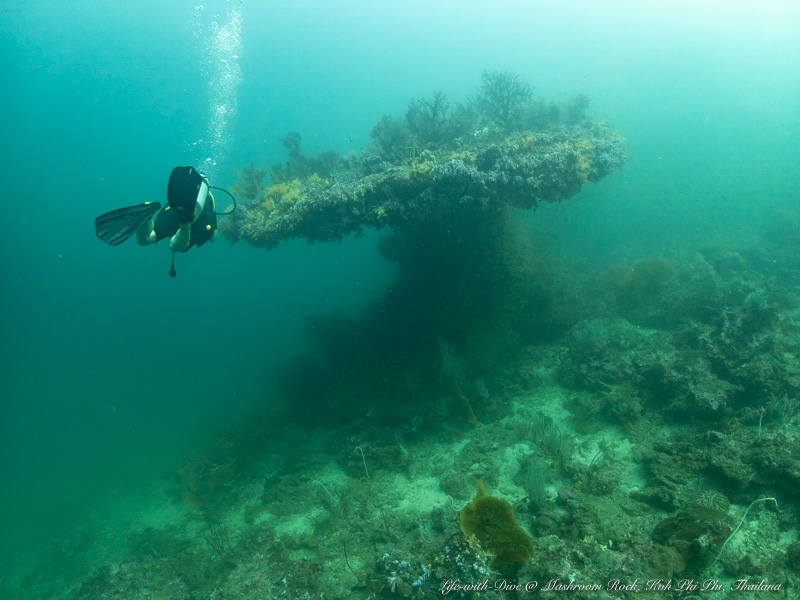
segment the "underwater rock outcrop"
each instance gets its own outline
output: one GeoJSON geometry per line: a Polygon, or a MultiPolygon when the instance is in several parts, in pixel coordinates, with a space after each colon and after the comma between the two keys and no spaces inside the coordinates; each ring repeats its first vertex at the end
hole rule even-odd
{"type": "MultiPolygon", "coordinates": [[[[624,139],[608,125],[585,120],[586,97],[561,104],[533,98],[531,89],[513,73],[486,73],[473,101],[452,105],[440,91],[430,99],[412,100],[404,117],[384,116],[371,131],[373,144],[344,158],[328,151],[315,157],[303,153],[300,134],[290,133],[281,140],[289,159],[267,170],[251,164],[240,171],[232,193],[250,200],[220,223],[219,231],[232,241],[243,240],[254,246],[270,249],[294,237],[313,242],[337,241],[370,228],[390,230],[377,245],[385,260],[397,263],[397,275],[389,291],[357,320],[343,328],[344,335],[333,335],[341,328],[314,328],[314,339],[322,355],[298,357],[284,372],[280,386],[290,403],[327,421],[365,412],[364,399],[393,394],[388,420],[421,419],[419,405],[428,406],[436,399],[417,397],[415,381],[429,381],[433,390],[438,379],[437,339],[447,339],[465,363],[464,376],[449,382],[445,394],[456,393],[457,416],[460,420],[467,397],[481,419],[491,419],[501,412],[497,399],[479,395],[472,381],[498,364],[508,352],[534,340],[552,339],[571,325],[563,302],[555,301],[556,292],[544,285],[531,242],[516,232],[512,209],[530,209],[542,202],[558,202],[577,194],[586,182],[597,182],[626,162],[624,139]],[[272,186],[262,185],[268,171],[272,186]]],[[[431,412],[424,418],[442,420],[431,412]]]]}
{"type": "MultiPolygon", "coordinates": [[[[495,214],[504,207],[533,208],[541,202],[558,202],[577,194],[585,182],[596,182],[623,165],[627,158],[622,136],[605,124],[582,120],[574,124],[574,115],[560,123],[558,106],[533,102],[521,112],[534,116],[520,120],[513,131],[507,122],[498,126],[496,116],[481,102],[451,110],[443,94],[437,93],[433,101],[413,101],[405,120],[384,117],[372,132],[375,143],[358,153],[337,160],[327,152],[324,162],[301,154],[298,134],[291,134],[290,160],[285,166],[271,169],[275,185],[257,192],[220,226],[221,233],[233,241],[244,240],[252,245],[270,249],[291,238],[302,237],[310,242],[339,240],[351,234],[359,235],[366,228],[414,229],[420,225],[447,221],[463,214],[495,214]],[[312,167],[317,163],[325,165],[321,171],[312,167]]],[[[257,170],[244,170],[236,188],[253,190],[253,181],[244,181],[257,170]]]]}

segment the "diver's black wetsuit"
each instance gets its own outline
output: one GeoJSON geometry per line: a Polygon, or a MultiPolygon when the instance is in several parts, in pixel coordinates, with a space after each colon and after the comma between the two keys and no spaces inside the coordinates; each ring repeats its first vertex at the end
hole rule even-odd
{"type": "MultiPolygon", "coordinates": [[[[217,227],[217,218],[215,212],[215,203],[211,193],[205,203],[203,212],[193,224],[191,230],[190,242],[187,250],[193,246],[199,247],[211,239],[217,227]]],[[[156,235],[156,241],[173,237],[180,227],[180,221],[176,211],[171,209],[169,204],[159,212],[154,223],[154,231],[156,235]]]]}

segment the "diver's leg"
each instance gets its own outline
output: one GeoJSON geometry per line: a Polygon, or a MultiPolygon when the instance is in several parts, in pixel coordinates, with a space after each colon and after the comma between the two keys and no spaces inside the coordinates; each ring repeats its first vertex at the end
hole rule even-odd
{"type": "Polygon", "coordinates": [[[156,242],[156,235],[154,231],[154,222],[152,217],[140,226],[137,231],[137,242],[141,245],[149,245],[156,242]]]}
{"type": "Polygon", "coordinates": [[[170,248],[172,252],[184,252],[188,249],[191,237],[192,222],[182,223],[174,236],[170,240],[170,248]]]}

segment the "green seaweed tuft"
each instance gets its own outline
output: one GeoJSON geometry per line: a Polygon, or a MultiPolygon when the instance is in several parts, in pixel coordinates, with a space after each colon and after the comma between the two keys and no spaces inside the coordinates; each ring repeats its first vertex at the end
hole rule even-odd
{"type": "Polygon", "coordinates": [[[533,545],[530,536],[521,528],[513,514],[513,509],[508,501],[488,495],[482,480],[478,480],[474,499],[463,508],[460,514],[461,529],[466,537],[475,536],[483,548],[494,555],[493,565],[497,568],[518,568],[529,562],[533,555],[533,545]]]}

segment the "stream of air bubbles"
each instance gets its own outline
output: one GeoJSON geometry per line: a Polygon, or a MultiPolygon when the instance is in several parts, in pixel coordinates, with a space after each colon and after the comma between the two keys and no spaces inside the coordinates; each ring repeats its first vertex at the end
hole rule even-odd
{"type": "Polygon", "coordinates": [[[195,155],[195,165],[214,182],[218,165],[226,159],[232,146],[231,125],[236,114],[238,93],[242,78],[239,60],[242,52],[241,29],[241,0],[227,0],[225,15],[214,15],[208,27],[203,25],[205,9],[203,5],[195,6],[193,20],[189,23],[195,37],[202,45],[201,73],[209,103],[208,124],[203,138],[192,144],[195,155]]]}

